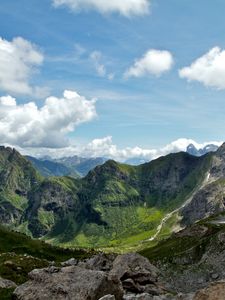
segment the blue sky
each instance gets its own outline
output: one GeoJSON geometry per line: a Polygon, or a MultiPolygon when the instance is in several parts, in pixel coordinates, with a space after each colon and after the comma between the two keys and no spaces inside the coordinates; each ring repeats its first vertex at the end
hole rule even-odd
{"type": "MultiPolygon", "coordinates": [[[[201,143],[212,140],[225,141],[225,104],[225,70],[200,66],[200,75],[197,69],[190,69],[182,79],[178,72],[185,67],[190,67],[193,62],[205,55],[213,48],[220,47],[219,56],[221,68],[225,67],[225,62],[222,55],[225,48],[225,2],[221,0],[181,0],[135,0],[149,5],[150,9],[142,13],[122,14],[120,8],[105,13],[95,6],[79,7],[74,11],[67,5],[55,7],[52,0],[1,0],[0,9],[0,35],[3,40],[11,43],[15,37],[20,37],[33,45],[38,53],[42,54],[42,62],[36,62],[28,67],[33,70],[24,78],[32,88],[31,92],[19,92],[0,84],[0,96],[9,95],[16,98],[17,106],[34,101],[39,109],[44,106],[46,97],[51,96],[62,97],[64,90],[75,91],[87,99],[98,98],[94,105],[96,112],[89,118],[84,117],[82,122],[74,121],[71,130],[63,130],[60,134],[71,140],[67,146],[85,145],[96,139],[112,137],[114,145],[121,149],[128,147],[138,147],[146,149],[159,148],[179,138],[192,139],[201,143]],[[151,49],[170,52],[173,60],[168,70],[155,74],[148,69],[142,75],[125,77],[124,73],[134,66],[135,60],[140,60],[151,49]],[[41,88],[42,93],[33,92],[37,86],[41,88]],[[201,76],[201,72],[206,74],[206,78],[201,76]],[[221,80],[214,79],[217,75],[221,80]]],[[[5,143],[15,144],[21,147],[45,147],[44,138],[49,139],[47,134],[38,145],[28,141],[23,144],[17,143],[18,139],[8,139],[4,135],[2,138],[5,143]]],[[[58,137],[55,133],[50,136],[50,140],[58,137]]],[[[54,143],[48,147],[55,148],[54,143]]]]}

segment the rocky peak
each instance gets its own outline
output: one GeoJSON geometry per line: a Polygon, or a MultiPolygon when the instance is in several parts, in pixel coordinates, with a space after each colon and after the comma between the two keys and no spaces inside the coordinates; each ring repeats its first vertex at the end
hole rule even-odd
{"type": "Polygon", "coordinates": [[[221,157],[221,156],[225,158],[225,141],[218,149],[216,152],[216,155],[221,157]]]}

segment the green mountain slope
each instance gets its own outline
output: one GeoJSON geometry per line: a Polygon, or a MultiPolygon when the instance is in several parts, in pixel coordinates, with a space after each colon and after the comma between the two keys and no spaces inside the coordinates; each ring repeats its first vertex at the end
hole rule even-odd
{"type": "Polygon", "coordinates": [[[0,214],[1,223],[10,225],[20,231],[37,238],[42,237],[57,245],[104,248],[110,250],[130,250],[134,248],[146,246],[144,240],[152,244],[169,235],[177,227],[198,220],[198,214],[202,217],[224,210],[224,204],[218,205],[217,199],[221,202],[219,195],[223,195],[225,172],[225,147],[221,147],[215,154],[210,154],[200,157],[195,157],[183,152],[169,155],[139,166],[132,166],[121,164],[111,160],[89,172],[87,176],[81,179],[77,179],[70,177],[56,177],[42,178],[27,160],[14,150],[7,148],[0,148],[1,157],[0,164],[3,178],[2,183],[0,214]],[[193,205],[199,208],[195,216],[191,211],[193,205]],[[210,184],[216,185],[216,189],[211,192],[210,184]],[[219,180],[222,191],[218,186],[219,180]],[[206,193],[208,188],[211,193],[206,193]]]}
{"type": "Polygon", "coordinates": [[[28,205],[28,196],[31,191],[40,183],[41,177],[32,166],[30,162],[23,158],[15,149],[0,147],[0,222],[4,224],[14,225],[18,225],[22,214],[28,205]]]}

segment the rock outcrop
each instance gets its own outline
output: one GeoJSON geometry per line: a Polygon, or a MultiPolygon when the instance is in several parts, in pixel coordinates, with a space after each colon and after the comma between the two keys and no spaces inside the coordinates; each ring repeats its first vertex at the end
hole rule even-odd
{"type": "Polygon", "coordinates": [[[130,254],[116,256],[112,255],[99,254],[84,262],[80,262],[76,266],[74,260],[67,261],[64,265],[69,265],[71,262],[71,266],[61,268],[53,266],[43,269],[35,269],[29,275],[29,281],[17,288],[14,293],[14,298],[18,300],[49,300],[53,299],[62,300],[72,299],[73,300],[110,300],[137,299],[141,300],[150,299],[154,296],[166,295],[166,291],[158,281],[159,271],[145,258],[138,254],[132,253],[130,254]]]}
{"type": "Polygon", "coordinates": [[[126,292],[139,293],[148,293],[152,295],[159,295],[164,292],[161,286],[159,285],[158,280],[159,270],[155,267],[145,258],[135,253],[130,253],[132,254],[119,255],[113,263],[113,267],[110,273],[111,276],[116,277],[122,282],[123,287],[126,292]]]}
{"type": "Polygon", "coordinates": [[[97,271],[89,270],[74,266],[59,269],[55,267],[51,267],[47,269],[33,270],[29,275],[30,280],[16,289],[14,293],[15,299],[22,300],[31,300],[35,299],[44,300],[49,300],[53,299],[62,300],[66,299],[81,300],[97,300],[106,295],[113,294],[116,300],[121,300],[123,296],[122,284],[115,278],[111,278],[105,273],[101,271],[97,271]]]}

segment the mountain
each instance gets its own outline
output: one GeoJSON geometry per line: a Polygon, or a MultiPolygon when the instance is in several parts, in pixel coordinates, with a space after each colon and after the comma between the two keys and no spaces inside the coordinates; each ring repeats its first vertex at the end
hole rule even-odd
{"type": "Polygon", "coordinates": [[[53,159],[49,156],[41,158],[37,158],[30,156],[26,156],[26,157],[40,174],[45,177],[58,176],[56,177],[65,176],[69,176],[77,178],[81,176],[86,176],[89,171],[93,169],[97,166],[102,164],[108,159],[102,158],[84,158],[76,156],[69,157],[65,157],[58,159],[53,159]]]}
{"type": "Polygon", "coordinates": [[[219,147],[213,144],[209,144],[202,148],[198,149],[192,144],[188,145],[186,152],[192,155],[197,156],[201,156],[206,154],[210,152],[214,152],[218,150],[219,147]]]}
{"type": "Polygon", "coordinates": [[[79,177],[79,175],[73,170],[65,165],[61,163],[57,162],[47,159],[41,160],[30,156],[26,156],[26,157],[32,164],[35,168],[41,175],[45,177],[58,176],[66,176],[79,177]]]}
{"type": "Polygon", "coordinates": [[[211,215],[224,211],[225,179],[225,143],[215,153],[211,153],[198,157],[182,152],[168,155],[138,166],[131,166],[110,160],[92,170],[83,178],[77,179],[69,176],[44,178],[38,174],[30,162],[15,150],[8,148],[0,147],[1,190],[0,195],[1,199],[0,214],[0,222],[36,238],[42,237],[54,244],[61,244],[65,246],[94,247],[113,249],[127,250],[151,245],[168,236],[173,232],[211,215]]]}
{"type": "MultiPolygon", "coordinates": [[[[224,213],[214,215],[198,222],[193,225],[187,227],[181,231],[173,234],[167,239],[160,242],[153,247],[142,250],[140,254],[146,257],[155,265],[160,269],[163,274],[161,280],[167,282],[167,286],[175,290],[179,293],[192,293],[209,285],[210,282],[224,280],[225,276],[224,270],[225,240],[225,213],[224,213]]],[[[224,299],[224,297],[216,297],[208,298],[204,293],[204,297],[198,299],[224,299]]],[[[189,297],[184,299],[197,299],[189,297]]]]}
{"type": "Polygon", "coordinates": [[[86,176],[90,170],[94,169],[96,166],[101,165],[105,162],[107,161],[107,159],[99,157],[95,158],[84,158],[76,156],[71,156],[73,157],[66,157],[58,159],[55,159],[54,161],[64,165],[65,166],[76,172],[81,176],[86,176]]]}

